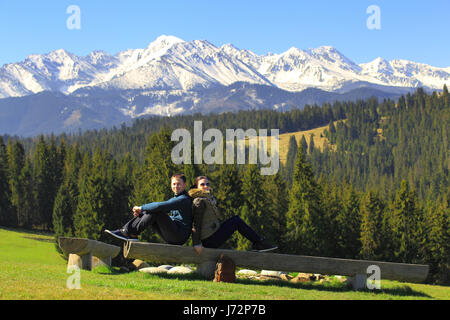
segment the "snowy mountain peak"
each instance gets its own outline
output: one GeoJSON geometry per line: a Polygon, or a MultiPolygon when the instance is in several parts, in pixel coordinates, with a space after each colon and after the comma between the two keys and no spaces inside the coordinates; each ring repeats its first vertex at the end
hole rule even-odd
{"type": "Polygon", "coordinates": [[[339,52],[336,48],[332,46],[328,46],[324,45],[325,46],[321,46],[315,49],[313,49],[314,51],[329,52],[335,52],[339,53],[339,52]]]}
{"type": "Polygon", "coordinates": [[[310,55],[315,56],[332,55],[339,56],[343,56],[337,49],[331,46],[321,46],[317,48],[311,48],[307,50],[306,50],[310,55]]]}
{"type": "Polygon", "coordinates": [[[293,57],[298,56],[305,57],[307,54],[308,53],[295,47],[292,47],[288,49],[288,50],[278,56],[288,56],[293,57]]]}
{"type": "Polygon", "coordinates": [[[75,61],[79,60],[79,57],[69,52],[64,49],[59,49],[54,51],[53,51],[44,56],[46,60],[55,62],[61,64],[65,64],[65,65],[69,64],[73,64],[75,61]]]}
{"type": "Polygon", "coordinates": [[[389,72],[393,72],[393,70],[389,62],[386,60],[380,57],[378,57],[378,58],[368,63],[359,65],[363,68],[363,73],[373,73],[389,71],[389,72]]]}
{"type": "Polygon", "coordinates": [[[169,35],[162,35],[158,37],[157,36],[156,40],[150,43],[149,48],[152,47],[170,47],[174,45],[175,44],[185,42],[185,41],[177,37],[169,35]]]}
{"type": "Polygon", "coordinates": [[[240,49],[233,45],[234,44],[228,43],[223,45],[222,44],[221,49],[222,49],[226,51],[240,51],[240,49]]]}
{"type": "Polygon", "coordinates": [[[331,91],[345,92],[361,86],[390,86],[410,88],[422,86],[432,89],[441,89],[445,83],[450,84],[450,68],[438,68],[405,60],[386,61],[382,57],[368,63],[358,65],[344,55],[332,46],[323,46],[312,49],[303,50],[293,47],[280,54],[257,55],[251,51],[238,48],[231,44],[226,44],[218,47],[206,40],[185,41],[177,37],[169,35],[160,35],[144,49],[131,49],[112,55],[103,51],[95,51],[84,58],[61,49],[42,55],[36,54],[28,56],[24,61],[5,65],[0,68],[0,98],[15,96],[23,96],[48,90],[70,93],[82,87],[97,87],[121,89],[172,90],[195,90],[216,85],[229,85],[235,82],[246,82],[273,86],[290,91],[300,91],[310,87],[331,91]]]}
{"type": "Polygon", "coordinates": [[[88,61],[94,65],[99,65],[101,64],[105,65],[112,62],[114,59],[115,58],[108,53],[104,51],[94,51],[91,53],[86,57],[88,61]]]}
{"type": "Polygon", "coordinates": [[[49,53],[48,56],[49,58],[58,57],[68,57],[73,55],[64,49],[58,49],[49,53]]]}
{"type": "Polygon", "coordinates": [[[362,74],[367,75],[383,83],[387,82],[393,86],[406,87],[426,87],[434,89],[442,89],[444,84],[450,83],[450,74],[448,70],[406,60],[397,59],[389,62],[382,58],[378,58],[373,61],[365,64],[361,64],[362,70],[362,74]]]}
{"type": "Polygon", "coordinates": [[[358,73],[361,71],[361,68],[355,63],[344,55],[334,47],[330,46],[322,46],[315,49],[310,49],[309,51],[312,56],[322,62],[326,64],[330,64],[335,67],[340,68],[346,71],[358,73]]]}
{"type": "Polygon", "coordinates": [[[248,53],[252,54],[250,51],[246,50],[242,50],[238,48],[232,44],[228,43],[229,44],[222,45],[220,48],[221,51],[231,56],[237,57],[248,54],[248,53]]]}
{"type": "Polygon", "coordinates": [[[207,40],[195,40],[191,42],[192,44],[201,48],[202,48],[215,49],[213,50],[219,49],[216,46],[207,40]]]}
{"type": "Polygon", "coordinates": [[[313,49],[309,49],[307,52],[313,56],[316,57],[324,57],[337,59],[337,60],[349,62],[350,60],[335,48],[331,46],[322,46],[313,49]]]}

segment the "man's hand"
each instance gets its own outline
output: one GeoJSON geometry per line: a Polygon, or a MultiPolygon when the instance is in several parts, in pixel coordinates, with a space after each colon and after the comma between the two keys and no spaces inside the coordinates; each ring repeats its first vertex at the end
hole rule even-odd
{"type": "Polygon", "coordinates": [[[201,245],[198,245],[194,246],[194,248],[196,252],[196,253],[200,255],[201,254],[203,250],[203,246],[201,245]]]}
{"type": "Polygon", "coordinates": [[[136,217],[140,216],[142,211],[141,208],[141,207],[136,206],[134,207],[133,208],[133,216],[136,217]]]}

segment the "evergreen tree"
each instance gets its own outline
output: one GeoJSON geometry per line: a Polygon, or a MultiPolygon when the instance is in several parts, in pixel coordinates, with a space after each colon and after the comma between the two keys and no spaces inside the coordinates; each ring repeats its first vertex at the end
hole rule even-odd
{"type": "Polygon", "coordinates": [[[337,243],[338,247],[339,256],[343,258],[356,259],[358,256],[361,249],[361,242],[360,238],[362,221],[361,220],[360,208],[361,206],[360,197],[351,185],[345,184],[343,191],[342,201],[343,203],[343,210],[337,215],[337,222],[340,231],[337,243]]]}
{"type": "Polygon", "coordinates": [[[36,199],[33,192],[33,171],[31,161],[26,157],[24,166],[20,174],[19,179],[21,184],[19,188],[19,192],[21,196],[20,200],[18,201],[19,205],[17,208],[18,226],[27,229],[32,229],[34,224],[35,225],[39,224],[39,220],[38,217],[34,216],[34,204],[36,203],[36,199]]]}
{"type": "Polygon", "coordinates": [[[109,159],[108,164],[106,168],[107,190],[110,200],[107,204],[108,210],[108,214],[106,215],[105,224],[109,226],[116,225],[122,225],[130,219],[130,212],[132,211],[129,205],[128,200],[132,191],[132,184],[131,175],[133,168],[133,163],[130,157],[126,157],[119,163],[113,159],[109,159]]]}
{"type": "Polygon", "coordinates": [[[310,134],[310,138],[309,149],[308,147],[309,154],[312,154],[313,153],[315,149],[314,138],[314,134],[312,133],[310,134]]]}
{"type": "Polygon", "coordinates": [[[51,224],[54,200],[55,200],[55,193],[54,191],[56,183],[54,176],[54,168],[55,164],[50,157],[50,151],[42,136],[40,136],[39,141],[36,146],[36,149],[34,153],[34,191],[37,202],[35,208],[35,218],[38,222],[42,223],[45,229],[49,230],[51,224]]]}
{"type": "Polygon", "coordinates": [[[443,102],[443,106],[447,108],[450,107],[450,95],[446,84],[444,84],[442,95],[443,102]]]}
{"type": "Polygon", "coordinates": [[[8,181],[8,161],[6,147],[3,141],[2,135],[0,138],[0,226],[10,226],[12,222],[11,219],[11,204],[10,200],[11,196],[8,181]]]}
{"type": "Polygon", "coordinates": [[[195,178],[200,175],[196,169],[196,165],[192,164],[184,164],[183,174],[184,172],[186,179],[187,188],[190,188],[195,182],[195,178]]]}
{"type": "MultiPolygon", "coordinates": [[[[57,184],[57,187],[61,185],[64,179],[64,175],[65,165],[67,154],[67,146],[64,138],[62,138],[60,142],[59,147],[56,152],[56,159],[54,160],[55,164],[55,180],[57,184]]],[[[51,149],[53,149],[53,145],[51,143],[51,149]]]]}
{"type": "Polygon", "coordinates": [[[73,220],[75,215],[78,204],[79,189],[78,188],[78,177],[82,161],[82,157],[77,145],[67,151],[63,151],[66,155],[63,168],[63,180],[55,199],[52,218],[54,234],[55,234],[55,246],[60,253],[61,251],[58,244],[58,238],[62,236],[72,237],[74,234],[74,224],[73,220]]]}
{"type": "MultiPolygon", "coordinates": [[[[263,180],[260,174],[260,169],[257,165],[251,164],[246,166],[247,167],[242,178],[242,182],[241,201],[242,205],[241,210],[241,218],[259,234],[261,235],[265,232],[264,228],[268,225],[268,220],[265,195],[263,189],[263,180]]],[[[252,246],[247,240],[240,236],[238,243],[238,250],[247,250],[252,246]]]]}
{"type": "Polygon", "coordinates": [[[116,218],[119,222],[122,225],[130,219],[129,213],[131,212],[131,205],[129,201],[134,189],[133,180],[133,173],[136,171],[137,165],[136,161],[132,158],[130,154],[127,154],[120,164],[118,169],[116,182],[115,189],[115,194],[114,198],[117,207],[116,210],[118,214],[116,218]]]}
{"type": "Polygon", "coordinates": [[[421,258],[418,256],[420,239],[422,238],[423,213],[421,208],[419,206],[417,196],[415,191],[410,190],[408,183],[404,180],[401,183],[400,189],[397,193],[395,200],[393,204],[391,220],[390,222],[392,231],[392,236],[394,248],[394,254],[397,261],[407,263],[412,263],[416,262],[421,258]]]}
{"type": "Polygon", "coordinates": [[[63,184],[60,188],[55,199],[54,208],[52,219],[53,229],[55,237],[55,247],[58,252],[63,253],[59,246],[59,238],[64,236],[68,237],[72,237],[74,235],[73,228],[73,217],[72,215],[74,211],[73,204],[73,199],[71,198],[69,189],[67,184],[63,184]]]}
{"type": "Polygon", "coordinates": [[[300,146],[300,150],[302,150],[303,154],[307,155],[306,154],[308,149],[308,145],[306,139],[304,135],[302,135],[302,138],[301,138],[299,146],[300,146]]]}
{"type": "Polygon", "coordinates": [[[323,228],[324,222],[321,199],[321,188],[315,180],[311,166],[305,158],[302,148],[300,148],[296,158],[296,162],[290,196],[289,207],[287,214],[287,225],[286,244],[287,242],[291,253],[310,255],[314,255],[323,254],[325,247],[326,235],[323,228]]]}
{"type": "Polygon", "coordinates": [[[241,179],[236,165],[232,164],[225,164],[220,166],[213,178],[214,184],[213,193],[217,200],[217,207],[224,219],[228,219],[238,214],[239,216],[242,203],[242,199],[241,195],[242,189],[241,179]]]}
{"type": "Polygon", "coordinates": [[[336,128],[333,121],[330,121],[328,128],[329,138],[329,140],[331,144],[335,144],[336,142],[336,128]]]}
{"type": "MultiPolygon", "coordinates": [[[[103,240],[104,236],[104,229],[110,209],[111,195],[108,185],[107,172],[108,158],[98,150],[94,154],[92,160],[92,165],[85,175],[80,176],[79,196],[76,213],[74,219],[75,236],[83,238],[88,238],[96,240],[103,240]]],[[[87,164],[82,165],[87,168],[87,164]]]]}
{"type": "MultiPolygon", "coordinates": [[[[131,206],[144,204],[157,201],[165,201],[174,196],[170,184],[170,177],[181,170],[180,165],[175,165],[171,160],[171,154],[174,144],[171,140],[171,132],[167,129],[163,129],[158,133],[151,135],[148,141],[145,161],[143,166],[137,170],[138,174],[134,183],[134,189],[131,198],[131,206]]],[[[148,241],[160,241],[159,236],[150,232],[142,232],[141,238],[148,241]]]]}
{"type": "Polygon", "coordinates": [[[361,250],[360,254],[363,259],[370,260],[375,260],[383,258],[383,218],[386,205],[376,192],[372,191],[369,191],[362,200],[361,207],[361,250]]]}
{"type": "Polygon", "coordinates": [[[295,158],[298,152],[298,147],[295,135],[292,135],[289,140],[287,157],[286,160],[286,164],[283,171],[283,175],[286,180],[288,182],[288,186],[292,184],[292,179],[295,163],[295,158]]]}
{"type": "MultiPolygon", "coordinates": [[[[63,180],[63,176],[64,168],[66,153],[66,144],[64,139],[61,140],[59,146],[57,145],[55,137],[52,135],[48,146],[50,165],[51,163],[51,173],[50,177],[53,184],[50,191],[51,198],[54,200],[63,180]]],[[[51,221],[51,215],[50,217],[50,223],[51,221]]]]}
{"type": "Polygon", "coordinates": [[[343,245],[342,241],[343,235],[342,215],[344,215],[344,208],[341,197],[338,191],[338,187],[333,183],[325,183],[320,180],[319,183],[322,189],[321,200],[323,207],[320,209],[323,211],[325,219],[320,227],[327,235],[326,242],[326,246],[323,255],[334,257],[343,257],[343,251],[341,247],[343,245]]]}
{"type": "MultiPolygon", "coordinates": [[[[242,202],[241,193],[241,179],[239,175],[239,172],[235,164],[224,164],[217,167],[217,171],[211,174],[210,181],[213,185],[213,193],[217,201],[217,208],[221,215],[223,220],[224,221],[237,215],[240,215],[242,202]]],[[[236,248],[238,245],[238,234],[234,233],[232,237],[227,242],[227,247],[232,248],[236,248]]]]}
{"type": "Polygon", "coordinates": [[[421,245],[421,250],[423,254],[425,263],[430,265],[429,279],[434,283],[449,285],[450,283],[450,218],[448,200],[444,198],[439,204],[429,204],[425,217],[425,225],[424,229],[425,233],[425,241],[421,245]]]}
{"type": "Polygon", "coordinates": [[[171,136],[169,130],[163,130],[158,133],[150,136],[147,146],[147,154],[144,165],[143,165],[135,183],[135,191],[132,198],[134,204],[138,205],[156,201],[164,201],[173,196],[173,193],[170,188],[170,177],[179,171],[180,167],[174,164],[171,160],[171,153],[173,145],[171,141],[171,136]]]}
{"type": "Polygon", "coordinates": [[[23,146],[20,142],[9,140],[7,148],[8,165],[9,169],[9,184],[11,192],[11,198],[12,212],[14,216],[13,226],[26,227],[31,227],[31,218],[27,210],[26,199],[30,196],[26,194],[28,186],[31,182],[31,178],[27,180],[23,180],[28,174],[30,167],[29,162],[27,165],[27,169],[25,169],[25,154],[23,146]]]}
{"type": "Polygon", "coordinates": [[[266,218],[264,222],[264,233],[263,235],[270,243],[277,244],[281,252],[287,252],[287,247],[284,242],[286,231],[286,214],[288,210],[289,194],[287,191],[287,184],[279,172],[277,174],[265,177],[264,180],[263,188],[266,199],[266,218]]]}

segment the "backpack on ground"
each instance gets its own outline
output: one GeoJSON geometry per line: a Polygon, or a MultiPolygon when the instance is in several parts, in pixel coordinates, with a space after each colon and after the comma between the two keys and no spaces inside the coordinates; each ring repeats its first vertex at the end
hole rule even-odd
{"type": "Polygon", "coordinates": [[[216,264],[214,282],[231,282],[229,283],[235,282],[236,277],[235,275],[236,265],[231,259],[227,257],[222,254],[216,264]]]}

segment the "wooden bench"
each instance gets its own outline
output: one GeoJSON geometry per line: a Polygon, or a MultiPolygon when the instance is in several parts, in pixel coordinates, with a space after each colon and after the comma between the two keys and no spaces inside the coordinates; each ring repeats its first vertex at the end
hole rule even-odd
{"type": "Polygon", "coordinates": [[[380,273],[380,280],[385,279],[417,283],[423,282],[427,277],[429,270],[429,265],[420,265],[374,261],[368,261],[332,258],[255,252],[205,248],[200,256],[191,247],[153,243],[133,242],[126,242],[124,246],[124,258],[132,258],[147,261],[162,261],[172,263],[198,264],[197,272],[209,279],[213,279],[215,264],[221,254],[228,256],[240,267],[282,271],[311,273],[327,275],[340,275],[353,277],[352,285],[354,289],[361,289],[366,287],[367,279],[373,273],[368,271],[369,266],[378,266],[380,273]]]}
{"type": "Polygon", "coordinates": [[[121,248],[120,247],[89,239],[81,238],[77,238],[59,237],[59,245],[63,252],[69,255],[68,263],[68,267],[73,266],[77,266],[82,269],[87,270],[100,266],[111,266],[111,260],[119,254],[121,248]]]}

